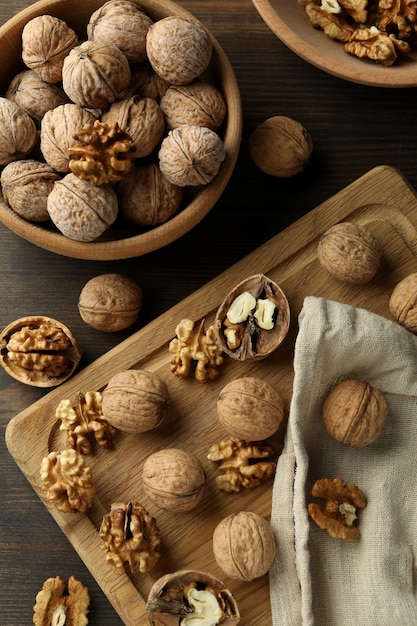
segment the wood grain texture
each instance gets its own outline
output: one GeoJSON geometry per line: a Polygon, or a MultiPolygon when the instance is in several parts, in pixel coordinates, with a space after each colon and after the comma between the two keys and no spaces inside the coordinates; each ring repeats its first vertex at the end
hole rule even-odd
{"type": "MultiPolygon", "coordinates": [[[[267,380],[283,393],[288,413],[292,390],[292,362],[298,317],[305,295],[319,295],[365,308],[389,317],[388,298],[394,284],[410,271],[417,258],[417,200],[412,190],[396,170],[379,166],[325,202],[203,287],[195,292],[88,366],[63,385],[47,394],[11,420],[6,431],[6,441],[11,454],[42,500],[38,473],[41,459],[52,449],[60,449],[65,445],[55,418],[55,407],[62,398],[74,398],[77,392],[102,389],[113,374],[125,369],[140,368],[158,373],[168,383],[171,405],[167,421],[156,430],[139,435],[119,434],[113,452],[99,450],[88,458],[98,490],[95,505],[87,515],[62,514],[49,507],[50,512],[86,565],[126,625],[146,623],[145,602],[152,581],[165,573],[179,568],[206,570],[221,578],[225,576],[214,561],[211,545],[212,531],[221,519],[237,510],[252,510],[269,517],[271,505],[271,483],[237,494],[219,493],[214,484],[218,466],[207,460],[208,447],[228,435],[217,420],[215,404],[220,390],[229,381],[244,375],[258,376],[267,380]],[[264,360],[245,364],[227,359],[217,380],[206,384],[199,383],[192,378],[178,379],[170,372],[168,344],[174,335],[175,326],[184,316],[210,324],[222,299],[233,286],[251,274],[263,272],[281,286],[288,298],[291,311],[290,332],[283,344],[274,354],[264,360]],[[100,547],[98,529],[103,515],[114,501],[140,501],[157,520],[163,537],[163,556],[151,574],[115,575],[106,563],[100,547]],[[175,514],[156,508],[144,493],[140,478],[142,466],[149,453],[165,447],[179,447],[193,451],[202,462],[207,475],[207,484],[203,500],[196,510],[187,513],[175,514]],[[343,284],[329,276],[317,261],[317,244],[321,234],[331,225],[344,219],[368,226],[383,245],[383,261],[377,275],[370,284],[357,286],[343,284]]],[[[225,579],[238,601],[244,626],[270,624],[268,575],[249,584],[225,579]]],[[[277,436],[273,442],[278,451],[283,440],[277,436]]]]}

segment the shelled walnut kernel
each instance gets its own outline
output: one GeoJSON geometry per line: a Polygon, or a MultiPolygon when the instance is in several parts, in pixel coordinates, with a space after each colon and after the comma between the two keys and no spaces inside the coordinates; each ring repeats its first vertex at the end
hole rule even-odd
{"type": "Polygon", "coordinates": [[[72,576],[68,577],[68,582],[57,576],[54,578],[49,578],[44,582],[41,590],[37,593],[34,608],[33,623],[37,626],[86,626],[89,621],[87,615],[89,612],[90,598],[88,588],[72,576]]]}
{"type": "Polygon", "coordinates": [[[122,574],[127,566],[131,572],[138,570],[143,573],[149,571],[156,563],[160,557],[161,536],[155,518],[150,515],[140,503],[123,503],[117,502],[112,504],[110,512],[104,516],[100,527],[99,534],[102,541],[101,547],[105,552],[107,561],[117,574],[122,574]]]}
{"type": "Polygon", "coordinates": [[[315,482],[310,493],[315,497],[324,500],[324,506],[314,503],[308,504],[308,514],[320,528],[325,529],[330,536],[334,538],[338,538],[348,541],[357,541],[360,537],[360,532],[358,527],[353,524],[357,520],[356,509],[363,509],[366,505],[366,497],[358,487],[352,483],[343,481],[341,478],[330,479],[324,478],[315,482]]]}

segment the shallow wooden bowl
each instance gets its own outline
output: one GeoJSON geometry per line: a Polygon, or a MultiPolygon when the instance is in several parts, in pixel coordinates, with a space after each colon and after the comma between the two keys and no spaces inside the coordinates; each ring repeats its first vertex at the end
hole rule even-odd
{"type": "Polygon", "coordinates": [[[303,8],[297,0],[253,0],[254,5],[262,18],[276,36],[294,52],[306,61],[330,74],[349,81],[379,87],[412,87],[417,86],[417,50],[406,56],[401,54],[391,67],[384,67],[369,60],[356,58],[345,52],[341,43],[329,39],[322,31],[313,28],[303,8]]]}
{"type": "MultiPolygon", "coordinates": [[[[188,232],[206,216],[220,197],[230,178],[237,160],[241,140],[242,110],[238,84],[232,67],[225,53],[213,36],[213,53],[208,72],[216,85],[221,89],[227,104],[227,115],[220,132],[225,145],[227,156],[214,180],[207,185],[192,190],[186,189],[182,209],[170,220],[157,227],[146,229],[115,223],[95,242],[76,242],[59,233],[53,225],[48,223],[38,224],[29,222],[21,218],[0,198],[0,220],[18,235],[36,245],[55,253],[74,258],[94,260],[113,260],[139,256],[165,246],[188,232]]],[[[19,72],[26,69],[21,60],[21,35],[24,25],[35,16],[49,14],[64,20],[76,31],[80,39],[86,39],[86,26],[90,16],[106,0],[40,0],[19,13],[0,28],[0,55],[4,62],[0,66],[0,95],[4,95],[10,80],[19,72]]],[[[140,5],[154,21],[170,15],[191,17],[190,13],[170,0],[137,0],[140,5]]]]}

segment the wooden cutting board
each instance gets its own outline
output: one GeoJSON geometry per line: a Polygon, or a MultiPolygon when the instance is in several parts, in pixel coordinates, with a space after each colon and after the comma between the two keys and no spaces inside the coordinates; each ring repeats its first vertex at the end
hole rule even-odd
{"type": "MultiPolygon", "coordinates": [[[[127,626],[147,624],[145,603],[152,582],[166,572],[181,569],[195,569],[207,571],[222,579],[231,589],[240,607],[242,626],[265,626],[271,623],[268,574],[250,583],[231,580],[219,569],[213,558],[211,540],[214,528],[223,517],[239,510],[254,511],[268,518],[271,510],[272,481],[258,488],[237,493],[220,492],[215,486],[218,465],[206,459],[208,447],[227,436],[216,417],[216,399],[223,386],[232,379],[248,375],[264,378],[274,385],[284,396],[288,413],[292,393],[294,344],[297,334],[297,320],[305,296],[316,295],[355,305],[389,317],[388,298],[395,284],[407,274],[417,270],[417,200],[414,192],[398,171],[385,165],[372,170],[266,243],[235,265],[127,339],[12,419],[7,428],[6,439],[9,451],[41,499],[39,472],[41,459],[52,449],[60,449],[64,446],[55,417],[55,407],[64,398],[74,399],[77,391],[102,390],[112,375],[127,368],[140,368],[156,372],[167,381],[171,400],[169,415],[164,425],[143,435],[118,434],[113,452],[97,450],[87,458],[97,489],[95,504],[89,514],[63,514],[48,506],[50,512],[127,626]],[[281,286],[288,297],[291,310],[290,332],[281,347],[266,360],[243,364],[226,358],[218,379],[204,385],[193,378],[179,379],[170,372],[168,344],[175,334],[175,326],[186,316],[197,322],[205,318],[206,326],[213,322],[215,313],[224,296],[241,280],[255,273],[264,273],[281,286]],[[115,501],[140,501],[156,519],[162,535],[163,547],[161,560],[150,574],[116,575],[106,563],[98,534],[101,518],[115,501]],[[157,508],[144,494],[141,482],[141,468],[146,457],[154,451],[166,447],[179,447],[193,452],[201,461],[207,474],[207,484],[202,502],[196,510],[186,513],[171,513],[157,508]],[[370,284],[359,286],[346,285],[330,277],[318,264],[316,250],[319,237],[331,225],[344,220],[366,225],[382,243],[383,257],[380,269],[370,284]]],[[[278,436],[273,442],[279,452],[282,441],[278,436]]]]}

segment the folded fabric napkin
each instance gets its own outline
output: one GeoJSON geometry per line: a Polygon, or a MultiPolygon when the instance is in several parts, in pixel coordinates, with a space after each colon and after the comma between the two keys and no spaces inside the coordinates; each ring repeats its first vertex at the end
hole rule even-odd
{"type": "Polygon", "coordinates": [[[321,298],[306,297],[299,318],[299,327],[294,356],[294,385],[284,450],[279,459],[273,489],[271,524],[277,540],[277,554],[270,572],[270,595],[274,626],[417,626],[417,337],[394,322],[368,311],[321,298]],[[346,377],[367,382],[383,391],[389,404],[389,420],[378,440],[364,448],[354,448],[337,442],[327,434],[322,423],[321,411],[323,400],[334,384],[346,377]],[[358,486],[367,497],[367,507],[358,512],[359,541],[348,542],[332,538],[308,517],[306,505],[313,500],[310,491],[315,481],[324,478],[339,477],[358,486]]]}

